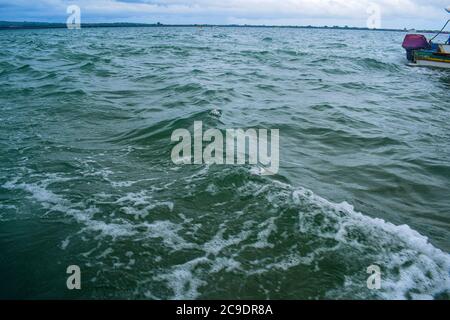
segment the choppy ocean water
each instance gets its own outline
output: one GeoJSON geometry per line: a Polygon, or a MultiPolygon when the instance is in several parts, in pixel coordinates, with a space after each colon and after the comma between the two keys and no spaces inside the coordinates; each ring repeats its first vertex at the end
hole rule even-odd
{"type": "Polygon", "coordinates": [[[337,298],[370,299],[408,299],[449,298],[450,282],[450,134],[449,71],[407,67],[401,44],[404,33],[379,32],[254,28],[115,28],[109,29],[0,31],[0,298],[33,298],[268,299],[314,299],[337,298]],[[281,167],[278,176],[259,176],[254,166],[175,166],[171,160],[171,133],[178,128],[192,129],[195,120],[210,128],[280,128],[281,167]],[[66,289],[66,267],[75,264],[82,268],[82,290],[74,292],[66,289]],[[366,287],[366,268],[378,264],[382,271],[382,289],[374,292],[366,287]],[[219,108],[221,116],[210,114],[219,108]]]}

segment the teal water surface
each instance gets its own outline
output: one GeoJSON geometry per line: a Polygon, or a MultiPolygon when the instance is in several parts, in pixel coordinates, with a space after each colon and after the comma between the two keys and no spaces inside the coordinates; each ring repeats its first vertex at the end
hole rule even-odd
{"type": "Polygon", "coordinates": [[[408,67],[401,47],[404,33],[356,31],[259,28],[101,28],[76,30],[32,30],[0,31],[0,298],[46,299],[51,298],[205,299],[449,299],[450,282],[450,105],[449,101],[450,72],[408,67]],[[193,129],[194,121],[202,121],[207,129],[252,128],[280,129],[280,174],[273,176],[259,176],[256,166],[177,166],[171,162],[171,133],[178,128],[193,129]],[[82,270],[82,291],[69,291],[66,287],[66,267],[77,264],[82,270]],[[368,266],[379,265],[382,272],[381,290],[368,290],[366,283],[368,266]]]}

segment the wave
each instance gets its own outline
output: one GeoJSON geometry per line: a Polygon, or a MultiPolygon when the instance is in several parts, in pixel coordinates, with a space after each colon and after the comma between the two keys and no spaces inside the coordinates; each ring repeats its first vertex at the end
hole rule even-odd
{"type": "MultiPolygon", "coordinates": [[[[396,41],[384,41],[393,34],[372,33],[373,37],[318,31],[318,38],[330,34],[330,44],[319,43],[302,30],[274,29],[218,29],[214,32],[161,28],[137,34],[132,29],[87,30],[71,39],[56,30],[40,31],[24,38],[4,36],[0,41],[2,126],[0,196],[0,220],[28,219],[42,234],[30,228],[29,240],[46,233],[48,247],[39,247],[35,241],[25,242],[23,249],[9,251],[7,259],[16,259],[18,254],[59,248],[61,260],[77,258],[85,266],[88,283],[82,297],[189,299],[269,299],[383,298],[406,299],[449,298],[449,266],[448,249],[448,142],[448,105],[446,98],[449,80],[444,71],[405,68],[396,41]],[[202,120],[206,127],[279,127],[284,137],[285,175],[271,179],[259,176],[257,167],[174,166],[170,160],[170,137],[175,128],[191,129],[195,120],[202,120]],[[382,290],[372,292],[366,288],[367,266],[375,264],[382,268],[382,290]],[[347,203],[332,203],[297,183],[327,196],[347,199],[347,203]],[[361,214],[348,203],[363,205],[361,214]],[[46,48],[46,52],[32,50],[35,46],[46,48]],[[48,232],[62,225],[61,233],[48,232]],[[411,228],[431,236],[431,241],[411,228]],[[410,224],[397,226],[387,221],[410,224]]],[[[8,241],[14,242],[26,225],[17,225],[8,241]]]]}
{"type": "Polygon", "coordinates": [[[393,63],[383,62],[377,59],[369,58],[357,58],[353,60],[357,63],[356,64],[365,69],[377,71],[381,71],[398,72],[401,70],[399,65],[393,63]]]}
{"type": "MultiPolygon", "coordinates": [[[[128,238],[142,248],[158,248],[159,256],[153,270],[146,272],[146,277],[137,279],[135,285],[142,296],[158,299],[192,299],[214,297],[215,286],[219,284],[233,297],[270,298],[432,299],[449,297],[450,289],[450,256],[432,245],[427,238],[405,225],[399,226],[358,212],[347,202],[333,203],[306,189],[256,175],[252,168],[229,168],[221,170],[206,167],[178,182],[164,182],[161,189],[154,186],[160,182],[153,180],[154,191],[146,189],[109,200],[119,208],[113,218],[108,217],[96,199],[74,202],[52,191],[52,184],[60,182],[67,178],[55,176],[45,178],[36,183],[26,183],[17,178],[5,183],[2,187],[9,190],[21,190],[27,193],[45,209],[71,217],[84,226],[81,234],[86,238],[103,239],[101,247],[93,247],[85,256],[90,263],[94,251],[99,253],[95,258],[105,268],[112,257],[120,256],[116,246],[128,238]],[[367,267],[376,264],[382,268],[382,289],[374,292],[365,288],[367,267]],[[318,290],[312,297],[305,291],[301,278],[319,279],[332,272],[337,280],[325,277],[320,286],[326,290],[318,290]],[[167,202],[156,195],[175,183],[190,189],[187,194],[172,198],[167,202]],[[199,197],[205,191],[211,196],[202,207],[200,216],[197,210],[190,212],[187,203],[199,197]],[[239,288],[243,284],[260,283],[252,296],[241,295],[239,288]],[[178,263],[169,263],[174,253],[182,254],[178,263]],[[269,279],[279,282],[280,290],[273,291],[269,279]]],[[[60,246],[65,249],[73,245],[67,238],[60,246]]],[[[145,259],[145,252],[134,252],[136,258],[145,259]]],[[[131,183],[121,184],[121,188],[133,187],[131,183]]],[[[103,202],[112,196],[96,195],[103,197],[103,202]]],[[[115,266],[117,268],[129,266],[123,263],[115,266]]],[[[129,256],[122,256],[120,261],[127,260],[129,256]]]]}

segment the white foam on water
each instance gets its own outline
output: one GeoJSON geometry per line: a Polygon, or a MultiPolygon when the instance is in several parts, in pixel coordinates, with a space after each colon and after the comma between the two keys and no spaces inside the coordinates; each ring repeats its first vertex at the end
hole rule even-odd
{"type": "Polygon", "coordinates": [[[53,179],[46,179],[42,180],[38,183],[17,183],[19,179],[17,178],[7,183],[2,186],[8,189],[16,189],[25,191],[29,193],[31,198],[38,202],[45,210],[64,213],[74,218],[77,222],[85,225],[85,230],[96,231],[105,236],[110,236],[114,238],[125,236],[131,236],[137,233],[133,226],[126,221],[122,220],[119,220],[115,223],[106,223],[106,222],[94,219],[94,215],[100,212],[100,210],[94,206],[87,207],[86,209],[84,203],[74,203],[55,193],[48,189],[48,186],[52,183],[59,181],[65,181],[68,179],[61,179],[57,178],[53,179]]]}
{"type": "MultiPolygon", "coordinates": [[[[255,267],[244,271],[250,274],[269,272],[274,269],[288,270],[299,265],[307,265],[314,266],[314,272],[319,270],[317,262],[330,254],[341,254],[361,252],[368,252],[355,261],[370,261],[367,267],[372,264],[379,264],[383,271],[383,288],[375,294],[380,298],[391,299],[431,299],[442,293],[450,293],[450,255],[433,246],[426,237],[406,225],[397,226],[384,220],[370,217],[355,211],[353,206],[345,202],[339,204],[331,202],[302,187],[295,188],[287,184],[276,181],[263,184],[251,181],[239,188],[239,194],[249,194],[264,198],[276,209],[291,202],[299,208],[298,219],[298,232],[317,239],[332,240],[337,244],[317,248],[303,256],[296,252],[283,256],[270,258],[251,262],[255,267]]],[[[277,232],[275,222],[276,216],[258,226],[264,228],[258,234],[258,241],[251,245],[256,249],[262,249],[272,246],[269,240],[271,232],[277,232]]],[[[353,283],[353,288],[345,287],[330,292],[329,297],[339,298],[346,295],[346,289],[353,290],[356,294],[369,295],[364,289],[366,284],[358,280],[353,283]]],[[[344,263],[352,263],[352,259],[349,255],[349,260],[344,263]]]]}
{"type": "Polygon", "coordinates": [[[232,258],[224,257],[218,257],[213,260],[210,272],[215,273],[217,273],[223,270],[227,272],[231,272],[236,270],[240,270],[241,266],[241,263],[232,258]]]}
{"type": "MultiPolygon", "coordinates": [[[[174,292],[173,299],[194,299],[201,296],[200,290],[207,282],[206,278],[215,273],[238,271],[248,275],[276,270],[286,271],[299,265],[314,266],[317,261],[328,254],[351,248],[358,252],[368,252],[364,259],[380,265],[383,273],[382,288],[377,295],[382,298],[391,299],[432,299],[438,294],[450,291],[450,256],[432,245],[427,238],[406,225],[398,226],[380,219],[372,218],[355,211],[352,205],[345,202],[338,204],[329,201],[304,188],[296,188],[279,182],[259,183],[251,181],[236,191],[240,194],[248,194],[258,198],[257,202],[264,198],[275,208],[281,207],[290,201],[298,210],[298,232],[321,239],[333,240],[338,244],[334,246],[317,248],[302,257],[296,250],[258,261],[250,261],[244,268],[237,258],[242,249],[251,247],[255,250],[262,250],[275,247],[270,241],[270,235],[280,233],[276,224],[279,216],[270,217],[262,222],[246,221],[241,232],[225,236],[228,220],[220,225],[219,230],[210,240],[200,244],[189,242],[179,234],[196,222],[180,214],[184,222],[180,224],[165,220],[150,222],[133,223],[124,219],[115,219],[109,223],[95,219],[95,215],[101,211],[94,206],[87,207],[82,203],[74,203],[51,191],[48,186],[60,178],[54,177],[35,183],[20,183],[18,178],[4,184],[3,188],[24,190],[45,209],[65,213],[84,225],[85,229],[111,238],[131,237],[135,240],[160,239],[162,244],[173,251],[192,249],[203,251],[203,256],[172,267],[154,278],[165,281],[174,292]],[[314,217],[321,217],[320,224],[314,224],[314,217]],[[362,239],[351,235],[356,232],[363,234],[362,239]],[[256,235],[256,241],[249,245],[247,241],[256,235]]],[[[144,192],[127,194],[115,202],[131,214],[143,215],[156,206],[166,206],[172,212],[175,205],[171,202],[160,202],[153,200],[151,194],[144,192]]],[[[347,292],[361,292],[361,284],[349,276],[341,289],[347,292]]],[[[344,294],[337,289],[329,292],[330,297],[339,298],[344,294]]],[[[127,256],[129,261],[122,267],[129,268],[135,264],[135,257],[127,256]]],[[[189,178],[196,179],[208,173],[208,167],[189,178]]],[[[66,249],[71,241],[68,238],[61,243],[61,249],[66,249]]]]}
{"type": "MultiPolygon", "coordinates": [[[[135,230],[135,226],[123,220],[121,223],[107,223],[103,221],[96,220],[90,219],[83,219],[87,226],[90,231],[95,231],[99,232],[104,236],[109,236],[115,239],[119,237],[129,237],[133,236],[137,234],[137,230],[135,230]]],[[[76,219],[79,221],[81,219],[76,219]]]]}
{"type": "Polygon", "coordinates": [[[153,196],[151,194],[149,195],[147,190],[143,190],[136,193],[128,193],[124,196],[115,201],[115,203],[121,206],[121,210],[127,214],[133,216],[137,219],[141,218],[145,218],[150,214],[153,209],[161,207],[167,207],[171,213],[173,212],[175,204],[170,201],[161,201],[153,200],[153,196]]]}
{"type": "Polygon", "coordinates": [[[197,249],[204,252],[204,256],[198,257],[188,261],[186,263],[174,266],[167,272],[154,277],[157,280],[162,280],[168,283],[168,287],[172,289],[174,293],[171,299],[177,300],[181,299],[192,300],[196,299],[200,297],[200,288],[208,283],[204,277],[221,271],[230,272],[240,270],[241,264],[232,257],[218,255],[225,249],[234,245],[238,245],[247,239],[251,233],[250,231],[243,231],[238,234],[224,237],[226,230],[225,224],[221,225],[217,233],[208,241],[201,245],[186,242],[186,241],[178,236],[177,232],[181,230],[179,225],[173,225],[168,221],[157,223],[154,229],[165,230],[176,228],[171,236],[179,241],[167,243],[173,248],[179,250],[185,248],[197,249]]]}
{"type": "Polygon", "coordinates": [[[111,185],[116,188],[121,188],[130,187],[134,185],[142,182],[146,182],[158,180],[155,178],[149,178],[147,179],[141,179],[133,181],[110,181],[111,185]]]}
{"type": "Polygon", "coordinates": [[[238,234],[234,236],[230,236],[225,239],[223,236],[226,230],[223,224],[222,226],[216,235],[212,239],[202,245],[202,250],[209,254],[216,255],[224,249],[231,246],[239,244],[245,240],[251,235],[251,231],[247,230],[243,230],[238,234]]]}
{"type": "Polygon", "coordinates": [[[96,259],[102,259],[112,254],[115,251],[111,248],[108,248],[106,249],[97,256],[96,259]]]}
{"type": "Polygon", "coordinates": [[[257,242],[255,242],[252,246],[255,248],[260,248],[258,249],[267,248],[273,248],[274,246],[273,244],[269,242],[269,238],[272,233],[277,231],[277,227],[275,223],[275,222],[277,218],[276,217],[272,217],[267,220],[259,225],[259,227],[263,229],[262,230],[258,232],[257,238],[258,238],[257,242]]]}
{"type": "Polygon", "coordinates": [[[134,181],[121,181],[115,182],[117,181],[112,181],[111,184],[112,186],[117,188],[130,187],[136,183],[138,182],[134,181]]]}
{"type": "Polygon", "coordinates": [[[120,198],[116,201],[116,203],[120,203],[129,202],[133,205],[135,206],[142,205],[146,205],[151,201],[152,197],[148,195],[147,195],[146,191],[143,190],[138,193],[128,193],[124,196],[120,198]]]}
{"type": "Polygon", "coordinates": [[[138,193],[129,193],[122,197],[115,202],[120,205],[122,209],[126,214],[134,216],[136,219],[140,218],[144,218],[148,216],[151,210],[155,208],[156,204],[152,203],[152,196],[147,195],[146,191],[142,191],[138,193]]]}
{"type": "Polygon", "coordinates": [[[321,211],[303,213],[302,211],[299,215],[300,232],[308,232],[320,237],[336,240],[339,244],[343,244],[357,248],[368,248],[375,251],[373,255],[374,264],[379,263],[381,268],[385,270],[383,278],[383,284],[379,294],[385,299],[432,299],[435,295],[450,291],[450,255],[435,247],[430,243],[428,238],[420,234],[406,225],[397,226],[384,220],[367,216],[355,211],[353,206],[345,202],[339,204],[333,203],[303,188],[299,188],[293,191],[292,196],[294,203],[299,204],[316,206],[321,211]],[[329,224],[333,226],[333,231],[325,230],[307,223],[301,223],[307,218],[306,215],[325,214],[329,224]],[[353,229],[363,232],[368,238],[368,242],[363,242],[353,239],[349,234],[353,229]],[[399,270],[399,275],[395,274],[394,270],[399,270]]]}
{"type": "Polygon", "coordinates": [[[241,264],[233,258],[227,257],[215,257],[211,259],[206,256],[201,257],[195,258],[183,264],[173,266],[168,272],[155,276],[154,280],[164,281],[168,283],[168,287],[173,290],[173,296],[169,299],[176,300],[194,300],[199,298],[201,294],[199,291],[201,287],[209,283],[204,279],[205,275],[209,275],[223,271],[228,272],[232,272],[236,270],[240,270],[241,264]]]}
{"type": "Polygon", "coordinates": [[[185,239],[178,234],[182,229],[182,226],[178,224],[173,223],[169,221],[157,221],[152,223],[146,223],[139,224],[139,228],[145,228],[145,232],[141,233],[140,237],[145,239],[146,238],[154,238],[152,239],[160,238],[165,246],[175,251],[178,251],[184,249],[197,248],[198,246],[185,240],[185,239]]]}
{"type": "MultiPolygon", "coordinates": [[[[143,239],[150,238],[161,238],[162,242],[168,247],[174,250],[178,250],[195,247],[177,234],[183,227],[169,221],[157,221],[153,223],[144,222],[140,223],[132,223],[127,220],[119,218],[109,222],[102,221],[94,218],[95,215],[101,211],[95,206],[86,207],[83,203],[74,203],[55,193],[48,188],[50,184],[63,179],[56,177],[50,179],[46,179],[36,183],[18,183],[19,177],[3,185],[4,188],[11,189],[17,189],[25,191],[29,193],[31,198],[36,201],[46,210],[64,213],[72,217],[79,223],[84,225],[83,231],[97,232],[102,236],[109,236],[113,240],[123,237],[131,237],[143,239]]],[[[172,212],[174,208],[174,203],[169,201],[153,201],[151,196],[146,194],[146,190],[138,193],[129,193],[115,202],[123,206],[122,209],[126,212],[135,215],[146,216],[150,210],[158,206],[165,206],[172,212]],[[133,209],[140,206],[145,206],[141,209],[133,209]]],[[[68,238],[61,243],[61,249],[65,250],[70,242],[68,238]]]]}
{"type": "Polygon", "coordinates": [[[195,275],[195,268],[202,264],[208,264],[209,260],[205,257],[201,257],[189,261],[183,264],[175,266],[167,273],[155,276],[153,280],[162,280],[167,282],[169,287],[173,292],[172,300],[192,300],[197,299],[200,295],[198,289],[207,283],[205,281],[201,280],[199,276],[195,275]]]}
{"type": "Polygon", "coordinates": [[[216,195],[219,191],[219,189],[215,184],[211,183],[207,186],[206,191],[207,192],[212,195],[216,195]]]}
{"type": "Polygon", "coordinates": [[[311,265],[315,259],[314,254],[312,253],[304,257],[298,255],[292,254],[291,254],[276,262],[268,264],[266,267],[268,269],[277,269],[285,271],[289,270],[291,268],[301,265],[311,265]]]}
{"type": "Polygon", "coordinates": [[[68,236],[66,239],[62,241],[60,246],[62,250],[66,250],[68,246],[70,243],[70,239],[68,236]]]}

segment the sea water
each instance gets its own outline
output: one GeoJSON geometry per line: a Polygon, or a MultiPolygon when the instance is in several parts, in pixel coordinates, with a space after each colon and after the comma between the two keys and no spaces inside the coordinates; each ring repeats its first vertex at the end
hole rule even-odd
{"type": "Polygon", "coordinates": [[[403,32],[261,28],[107,28],[72,30],[0,30],[0,298],[270,299],[449,299],[450,241],[450,72],[408,67],[401,45],[403,32]],[[277,175],[263,176],[255,165],[176,165],[171,161],[172,133],[178,129],[192,130],[195,121],[201,121],[206,129],[280,129],[280,167],[277,175]],[[68,265],[80,266],[82,290],[67,290],[66,283],[68,265]],[[367,286],[368,268],[374,265],[381,269],[381,288],[375,291],[367,286]]]}

